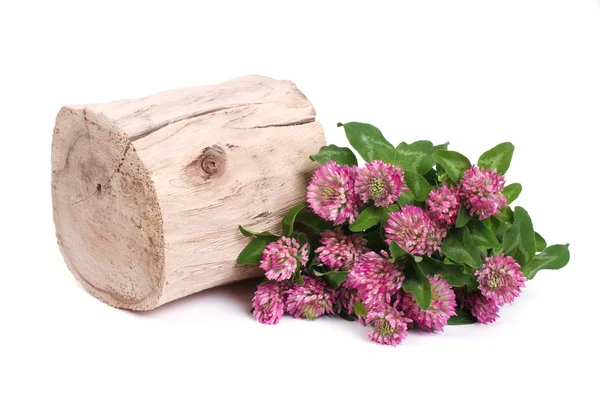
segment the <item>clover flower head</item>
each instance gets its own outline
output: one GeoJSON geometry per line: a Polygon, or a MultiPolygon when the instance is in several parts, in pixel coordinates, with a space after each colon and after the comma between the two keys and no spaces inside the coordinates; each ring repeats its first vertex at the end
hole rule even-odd
{"type": "Polygon", "coordinates": [[[387,243],[394,241],[407,252],[413,255],[420,256],[426,255],[430,256],[436,251],[440,251],[442,241],[446,234],[445,230],[440,229],[422,209],[416,206],[410,205],[406,205],[400,211],[390,213],[385,228],[387,243]]]}
{"type": "Polygon", "coordinates": [[[344,165],[342,167],[333,161],[329,161],[320,167],[315,171],[307,189],[307,199],[310,207],[317,215],[326,220],[333,221],[335,225],[340,225],[347,221],[351,223],[358,217],[358,213],[357,209],[358,203],[354,188],[355,168],[344,165]]]}
{"type": "Polygon", "coordinates": [[[336,301],[336,293],[323,281],[314,277],[308,276],[304,276],[304,285],[294,284],[291,288],[286,291],[285,309],[292,317],[313,320],[325,314],[330,314],[334,313],[334,305],[336,301]]]}
{"type": "Polygon", "coordinates": [[[286,237],[282,237],[275,242],[271,242],[265,247],[259,267],[264,270],[268,280],[282,281],[290,278],[296,269],[298,265],[303,266],[308,262],[308,249],[306,243],[301,247],[295,239],[286,237]]]}
{"type": "Polygon", "coordinates": [[[360,201],[361,205],[367,204],[372,199],[376,207],[386,207],[396,202],[400,193],[408,190],[406,183],[403,177],[404,171],[399,167],[395,167],[388,163],[385,163],[380,160],[375,160],[360,167],[357,171],[355,182],[355,191],[360,201]]]}
{"type": "Polygon", "coordinates": [[[461,181],[460,190],[460,195],[463,202],[471,215],[477,214],[480,220],[488,218],[501,212],[500,208],[507,205],[506,197],[502,193],[505,183],[504,177],[497,172],[475,166],[465,172],[461,181]]]}

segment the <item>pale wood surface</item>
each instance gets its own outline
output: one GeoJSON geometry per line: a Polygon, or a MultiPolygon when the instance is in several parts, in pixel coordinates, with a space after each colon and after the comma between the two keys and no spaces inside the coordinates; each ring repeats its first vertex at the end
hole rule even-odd
{"type": "Polygon", "coordinates": [[[306,184],[315,166],[307,157],[325,144],[322,127],[315,119],[315,109],[293,83],[259,76],[247,76],[217,85],[179,89],[143,98],[96,105],[64,106],[57,117],[52,150],[52,190],[58,242],[68,267],[87,290],[110,305],[135,310],[147,310],[203,289],[261,275],[257,267],[235,265],[235,258],[247,242],[236,229],[239,223],[251,229],[280,231],[280,219],[290,206],[304,201],[306,184]]]}

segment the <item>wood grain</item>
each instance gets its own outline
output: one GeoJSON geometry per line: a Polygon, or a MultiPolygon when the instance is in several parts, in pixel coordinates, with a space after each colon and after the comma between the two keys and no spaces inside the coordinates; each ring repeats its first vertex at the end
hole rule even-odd
{"type": "Polygon", "coordinates": [[[289,207],[304,201],[306,184],[315,166],[307,157],[325,144],[323,129],[315,119],[315,109],[293,83],[260,76],[247,76],[216,85],[178,89],[143,98],[95,105],[79,105],[63,107],[57,117],[52,146],[52,191],[57,239],[68,267],[85,288],[101,300],[115,307],[137,310],[148,310],[175,299],[212,287],[261,275],[257,267],[236,265],[235,259],[247,242],[236,229],[240,223],[251,229],[280,232],[280,219],[289,207]]]}

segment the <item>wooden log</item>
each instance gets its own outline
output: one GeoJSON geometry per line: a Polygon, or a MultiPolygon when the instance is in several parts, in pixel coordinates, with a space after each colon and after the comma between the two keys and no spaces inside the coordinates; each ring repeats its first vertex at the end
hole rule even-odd
{"type": "Polygon", "coordinates": [[[163,304],[201,290],[261,275],[257,267],[236,265],[236,257],[248,242],[237,230],[239,223],[252,229],[280,232],[281,217],[289,207],[304,201],[306,184],[315,166],[308,157],[325,144],[322,126],[315,119],[315,111],[308,99],[289,81],[282,81],[260,76],[246,76],[217,85],[178,89],[143,98],[96,105],[64,106],[58,114],[52,143],[52,192],[57,239],[67,265],[80,283],[96,297],[112,306],[135,310],[149,310],[163,304]]]}

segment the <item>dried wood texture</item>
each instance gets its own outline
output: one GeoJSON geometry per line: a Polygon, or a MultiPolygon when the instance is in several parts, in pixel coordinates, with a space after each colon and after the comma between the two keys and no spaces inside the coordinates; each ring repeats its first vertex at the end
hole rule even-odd
{"type": "Polygon", "coordinates": [[[143,98],[96,105],[63,106],[57,117],[52,150],[52,191],[57,239],[68,267],[85,288],[101,300],[115,307],[137,310],[148,310],[175,299],[212,287],[260,275],[258,267],[236,265],[235,259],[247,242],[237,231],[238,223],[259,230],[280,231],[280,219],[289,207],[304,201],[306,184],[315,166],[309,159],[325,142],[321,125],[315,121],[315,111],[311,104],[293,83],[259,76],[247,76],[217,85],[179,89],[143,98]]]}

